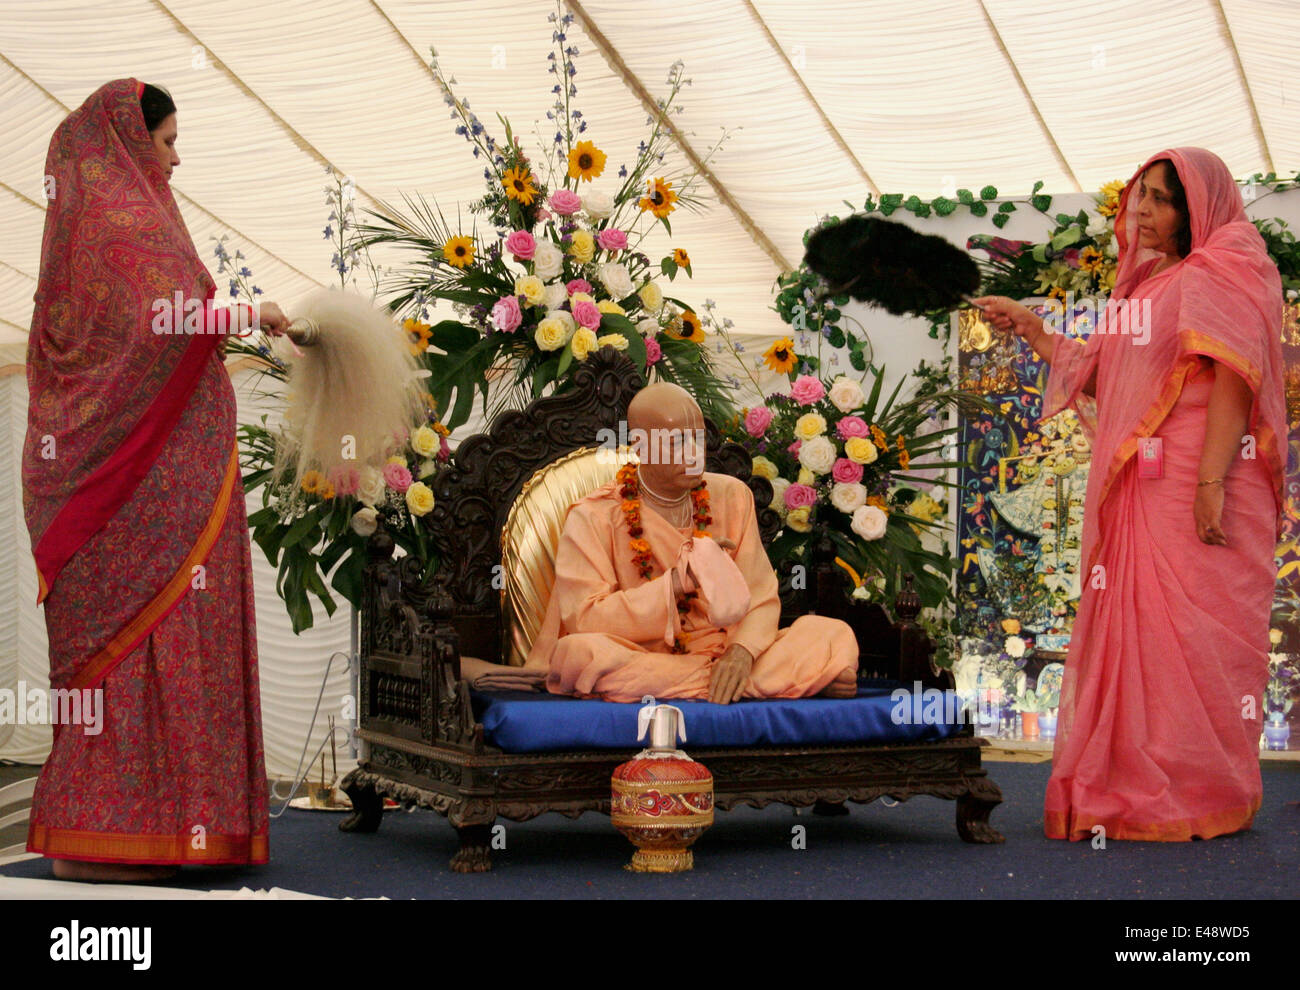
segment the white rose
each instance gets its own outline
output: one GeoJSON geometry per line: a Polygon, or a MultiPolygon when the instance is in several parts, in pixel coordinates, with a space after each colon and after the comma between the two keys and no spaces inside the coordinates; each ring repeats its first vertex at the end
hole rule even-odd
{"type": "Polygon", "coordinates": [[[1004,646],[1004,651],[1010,656],[1017,659],[1023,657],[1026,651],[1026,644],[1023,638],[1016,636],[1009,636],[1006,640],[1004,646]]]}
{"type": "Polygon", "coordinates": [[[786,478],[776,478],[771,481],[773,492],[773,498],[770,507],[774,509],[780,517],[784,519],[787,511],[784,499],[785,491],[789,487],[790,483],[786,478]]]}
{"type": "Polygon", "coordinates": [[[841,376],[835,381],[829,391],[829,398],[833,405],[842,413],[849,413],[865,404],[866,398],[859,383],[851,378],[841,376]]]}
{"type": "Polygon", "coordinates": [[[564,256],[558,247],[548,240],[539,239],[536,244],[533,260],[535,274],[544,280],[554,279],[561,274],[564,256]]]}
{"type": "Polygon", "coordinates": [[[598,278],[609,294],[615,301],[623,299],[633,294],[634,287],[626,268],[623,264],[614,262],[601,265],[598,270],[598,278]]]}
{"type": "Polygon", "coordinates": [[[1088,223],[1085,228],[1085,232],[1088,237],[1095,239],[1109,232],[1109,224],[1105,217],[1099,215],[1088,223]]]}
{"type": "Polygon", "coordinates": [[[831,491],[831,503],[841,512],[851,515],[859,508],[866,504],[867,490],[863,485],[855,483],[835,483],[831,491]]]}
{"type": "Polygon", "coordinates": [[[386,486],[382,473],[369,466],[363,466],[361,470],[357,498],[364,505],[371,507],[384,500],[386,486]]]}
{"type": "Polygon", "coordinates": [[[881,509],[873,505],[864,505],[854,511],[850,525],[853,532],[865,540],[871,541],[881,538],[886,531],[888,524],[888,517],[881,509]]]}
{"type": "Polygon", "coordinates": [[[565,325],[566,331],[566,341],[571,337],[577,328],[577,324],[571,313],[566,310],[555,310],[547,313],[545,319],[558,319],[565,325]]]}
{"type": "Polygon", "coordinates": [[[351,527],[356,533],[364,538],[372,535],[377,529],[378,520],[375,508],[368,506],[360,509],[354,514],[351,520],[351,527]]]}
{"type": "Polygon", "coordinates": [[[594,190],[592,190],[582,196],[583,209],[592,220],[601,220],[606,218],[612,213],[614,205],[612,198],[607,194],[594,190]]]}
{"type": "Polygon", "coordinates": [[[643,305],[648,312],[656,313],[662,308],[664,301],[664,296],[661,288],[655,282],[651,281],[638,290],[638,294],[643,305]]]}
{"type": "Polygon", "coordinates": [[[824,436],[818,436],[801,444],[798,457],[801,465],[816,474],[821,475],[830,472],[838,455],[834,443],[824,436]]]}
{"type": "Polygon", "coordinates": [[[653,337],[659,332],[660,328],[658,321],[647,316],[636,323],[636,329],[642,336],[649,337],[653,337]]]}
{"type": "Polygon", "coordinates": [[[557,310],[568,300],[568,292],[564,283],[556,281],[547,284],[544,289],[543,302],[547,310],[557,310]]]}

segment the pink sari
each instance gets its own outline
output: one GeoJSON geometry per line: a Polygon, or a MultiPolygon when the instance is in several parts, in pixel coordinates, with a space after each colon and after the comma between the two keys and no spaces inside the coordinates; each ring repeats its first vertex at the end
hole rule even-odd
{"type": "Polygon", "coordinates": [[[94,861],[161,863],[265,862],[267,855],[267,795],[261,733],[250,547],[235,437],[235,397],[219,351],[224,321],[210,309],[215,283],[197,256],[145,128],[135,79],[104,85],[60,125],[51,142],[45,173],[56,180],[47,215],[28,355],[29,419],[23,462],[24,508],[35,555],[49,638],[51,688],[103,692],[101,731],[55,721],[53,746],[35,791],[27,849],[50,857],[94,861]],[[176,296],[205,303],[198,333],[154,333],[155,302],[176,296]]]}
{"type": "Polygon", "coordinates": [[[1257,756],[1275,569],[1273,556],[1284,465],[1278,442],[1286,436],[1279,323],[1282,306],[1280,279],[1256,230],[1245,217],[1237,187],[1220,159],[1203,149],[1185,148],[1156,154],[1127,184],[1116,220],[1120,264],[1113,298],[1152,307],[1147,344],[1121,332],[1113,310],[1086,343],[1061,339],[1049,375],[1043,417],[1073,406],[1092,433],[1094,451],[1083,534],[1084,589],[1073,631],[1061,700],[1060,723],[1045,803],[1045,833],[1051,838],[1086,839],[1102,826],[1108,838],[1181,841],[1249,828],[1263,796],[1257,756]],[[1197,537],[1193,505],[1214,370],[1203,370],[1202,355],[1239,374],[1254,392],[1248,427],[1255,455],[1236,458],[1226,475],[1223,526],[1228,546],[1206,546],[1197,537]],[[1135,212],[1141,171],[1160,157],[1172,161],[1186,190],[1193,246],[1186,259],[1151,277],[1158,253],[1138,247],[1135,212]],[[1162,437],[1165,469],[1161,478],[1138,478],[1136,453],[1139,437],[1162,437]],[[1096,404],[1081,389],[1096,372],[1096,404]]]}

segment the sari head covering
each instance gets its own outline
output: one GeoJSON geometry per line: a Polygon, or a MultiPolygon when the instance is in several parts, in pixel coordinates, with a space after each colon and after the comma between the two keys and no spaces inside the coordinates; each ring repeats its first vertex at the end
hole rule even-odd
{"type": "MultiPolygon", "coordinates": [[[[1156,153],[1133,176],[1122,191],[1115,226],[1118,248],[1118,271],[1110,304],[1084,347],[1057,347],[1044,401],[1043,419],[1073,405],[1091,425],[1092,405],[1081,389],[1097,371],[1092,473],[1087,498],[1089,504],[1101,506],[1127,461],[1134,456],[1140,438],[1154,435],[1206,355],[1238,374],[1253,392],[1247,430],[1254,439],[1254,455],[1265,460],[1273,482],[1276,512],[1281,512],[1285,464],[1278,442],[1287,436],[1280,330],[1283,308],[1280,276],[1258,231],[1246,217],[1239,191],[1226,165],[1214,154],[1201,148],[1179,148],[1156,153]],[[1185,189],[1192,248],[1186,257],[1153,277],[1149,274],[1164,254],[1139,246],[1136,214],[1142,174],[1161,158],[1170,161],[1185,189]]],[[[1084,542],[1096,548],[1095,526],[1084,542]]],[[[1091,566],[1090,548],[1084,545],[1084,562],[1091,566]]]]}
{"type": "Polygon", "coordinates": [[[124,506],[152,465],[185,406],[204,367],[221,341],[202,326],[180,333],[153,332],[160,303],[170,310],[176,298],[204,305],[215,293],[215,283],[198,257],[145,124],[138,97],[144,85],[131,78],[105,84],[64,120],[51,139],[45,169],[54,189],[48,204],[26,366],[30,400],[23,464],[24,511],[39,575],[39,602],[46,598],[60,570],[77,550],[124,506]]]}

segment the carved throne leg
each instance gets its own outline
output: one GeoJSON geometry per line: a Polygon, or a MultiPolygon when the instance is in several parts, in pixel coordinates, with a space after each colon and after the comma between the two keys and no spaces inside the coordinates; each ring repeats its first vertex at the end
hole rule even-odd
{"type": "Polygon", "coordinates": [[[383,800],[371,784],[364,784],[354,780],[350,774],[341,783],[342,788],[352,802],[353,812],[339,826],[340,831],[352,833],[373,833],[377,831],[382,821],[383,809],[383,800]]]}
{"type": "Polygon", "coordinates": [[[492,823],[461,826],[456,828],[460,841],[460,848],[450,861],[450,866],[453,871],[460,873],[488,872],[491,868],[490,842],[492,823]]]}
{"type": "Polygon", "coordinates": [[[961,839],[969,843],[993,844],[1005,842],[1004,838],[988,821],[991,811],[1003,801],[1000,789],[986,777],[968,778],[969,791],[957,798],[956,817],[957,830],[961,839]]]}

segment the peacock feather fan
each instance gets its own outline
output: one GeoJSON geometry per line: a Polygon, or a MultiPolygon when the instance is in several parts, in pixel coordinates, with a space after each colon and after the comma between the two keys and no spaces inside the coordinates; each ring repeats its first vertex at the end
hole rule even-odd
{"type": "Polygon", "coordinates": [[[920,314],[955,308],[980,288],[980,272],[974,259],[941,237],[919,233],[903,223],[857,214],[844,220],[828,224],[810,235],[803,263],[829,283],[828,295],[847,293],[858,301],[878,306],[895,315],[920,314]]]}

